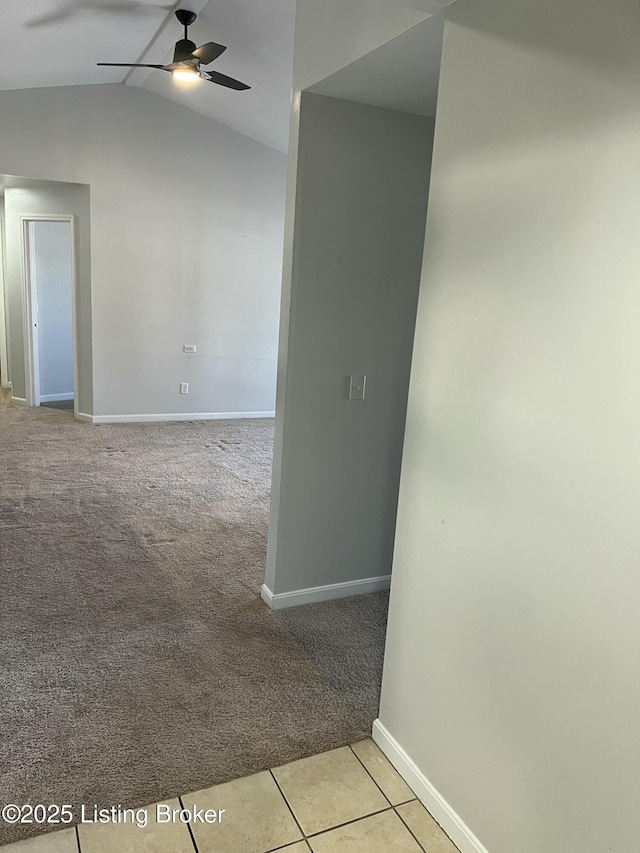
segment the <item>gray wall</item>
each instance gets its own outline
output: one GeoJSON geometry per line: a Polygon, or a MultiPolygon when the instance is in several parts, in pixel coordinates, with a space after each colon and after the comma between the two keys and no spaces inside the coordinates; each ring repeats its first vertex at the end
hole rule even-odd
{"type": "Polygon", "coordinates": [[[72,224],[67,222],[47,221],[35,221],[33,225],[33,273],[37,298],[37,328],[40,398],[60,399],[60,395],[67,395],[74,392],[73,337],[73,265],[72,224]]]}
{"type": "Polygon", "coordinates": [[[20,216],[37,216],[70,214],[76,216],[76,313],[79,369],[77,396],[78,410],[86,414],[93,414],[93,368],[91,278],[90,194],[89,187],[50,182],[46,187],[12,188],[5,189],[6,275],[5,285],[7,292],[12,395],[20,399],[26,399],[25,355],[23,302],[24,288],[22,276],[22,242],[20,216]]]}
{"type": "Polygon", "coordinates": [[[91,193],[94,388],[96,415],[269,412],[274,410],[278,319],[281,278],[286,156],[155,94],[121,85],[88,86],[0,92],[2,123],[0,173],[89,184],[91,193]],[[182,344],[197,344],[195,357],[182,353],[182,344]],[[181,381],[190,382],[189,396],[178,394],[181,381]]]}
{"type": "Polygon", "coordinates": [[[283,265],[278,352],[278,369],[271,510],[269,529],[269,547],[267,581],[273,584],[278,541],[281,484],[284,471],[285,428],[290,362],[288,353],[292,332],[290,321],[293,313],[295,296],[294,253],[301,92],[317,83],[425,19],[426,14],[394,3],[392,7],[384,0],[311,0],[296,0],[296,11],[292,102],[287,170],[283,265]]]}
{"type": "Polygon", "coordinates": [[[433,128],[433,120],[317,95],[303,94],[301,104],[290,325],[287,344],[288,370],[283,413],[284,448],[275,455],[280,474],[273,498],[274,520],[271,526],[266,584],[274,594],[390,574],[396,499],[424,232],[433,128]],[[350,374],[368,374],[365,402],[347,401],[344,377],[350,374]]]}
{"type": "Polygon", "coordinates": [[[640,771],[640,618],[639,526],[640,486],[640,7],[637,0],[537,0],[457,0],[446,29],[423,279],[411,381],[380,720],[491,853],[628,853],[638,848],[640,771]]]}
{"type": "Polygon", "coordinates": [[[5,258],[5,244],[4,211],[4,193],[0,197],[0,381],[3,388],[10,388],[10,372],[7,331],[6,310],[5,277],[4,272],[6,263],[5,258]]]}

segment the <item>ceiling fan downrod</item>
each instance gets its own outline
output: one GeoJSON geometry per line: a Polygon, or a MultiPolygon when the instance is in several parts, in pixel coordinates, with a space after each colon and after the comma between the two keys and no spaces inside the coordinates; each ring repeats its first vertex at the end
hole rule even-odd
{"type": "Polygon", "coordinates": [[[197,15],[192,11],[181,9],[175,11],[175,15],[179,22],[184,28],[184,38],[176,43],[174,54],[174,62],[178,62],[186,60],[193,52],[196,48],[195,43],[190,40],[188,36],[188,27],[195,22],[197,15]]]}
{"type": "Polygon", "coordinates": [[[188,27],[194,23],[198,15],[192,11],[187,10],[183,9],[180,9],[175,12],[176,17],[181,25],[184,27],[185,33],[185,39],[189,38],[188,37],[188,27]]]}

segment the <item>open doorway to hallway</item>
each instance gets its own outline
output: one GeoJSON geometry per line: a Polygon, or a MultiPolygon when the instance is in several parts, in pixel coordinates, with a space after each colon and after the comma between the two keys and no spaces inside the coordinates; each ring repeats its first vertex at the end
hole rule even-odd
{"type": "Polygon", "coordinates": [[[73,217],[23,218],[26,322],[26,342],[30,371],[32,405],[73,410],[75,380],[74,313],[75,254],[73,233],[75,224],[73,217]]]}
{"type": "Polygon", "coordinates": [[[10,389],[12,403],[17,406],[53,406],[73,412],[76,417],[87,419],[93,409],[93,331],[89,186],[81,184],[0,175],[0,227],[2,231],[2,275],[0,280],[3,315],[0,327],[0,353],[3,388],[10,389]]]}
{"type": "Polygon", "coordinates": [[[444,22],[443,12],[433,15],[300,93],[295,202],[291,202],[292,256],[285,281],[284,336],[277,419],[272,514],[264,599],[274,609],[389,589],[390,583],[403,438],[425,233],[444,22]],[[363,393],[353,394],[359,380],[363,393]]]}

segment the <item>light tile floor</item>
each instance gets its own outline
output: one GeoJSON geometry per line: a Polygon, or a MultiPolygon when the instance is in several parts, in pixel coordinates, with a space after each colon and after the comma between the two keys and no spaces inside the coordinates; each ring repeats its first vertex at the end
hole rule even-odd
{"type": "Polygon", "coordinates": [[[170,810],[209,810],[210,823],[156,823],[156,805],[148,807],[149,822],[143,827],[129,823],[85,824],[2,847],[2,853],[270,853],[277,850],[286,853],[458,853],[455,847],[371,739],[349,746],[181,797],[166,802],[170,810]]]}

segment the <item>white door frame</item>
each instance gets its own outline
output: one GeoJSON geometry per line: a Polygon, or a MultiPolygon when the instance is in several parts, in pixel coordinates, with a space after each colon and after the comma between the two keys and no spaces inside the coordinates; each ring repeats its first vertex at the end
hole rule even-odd
{"type": "Polygon", "coordinates": [[[10,373],[8,359],[8,325],[6,317],[6,302],[4,248],[3,222],[0,221],[0,362],[2,366],[1,387],[7,389],[11,389],[10,373]]]}
{"type": "Polygon", "coordinates": [[[22,273],[24,306],[23,317],[24,323],[26,406],[40,406],[39,358],[37,321],[37,295],[35,275],[35,249],[33,237],[33,223],[42,221],[68,222],[71,228],[72,272],[72,317],[73,363],[74,415],[77,414],[78,401],[77,396],[78,373],[77,318],[76,293],[77,276],[76,239],[76,217],[72,214],[52,215],[20,215],[22,253],[22,273]]]}

